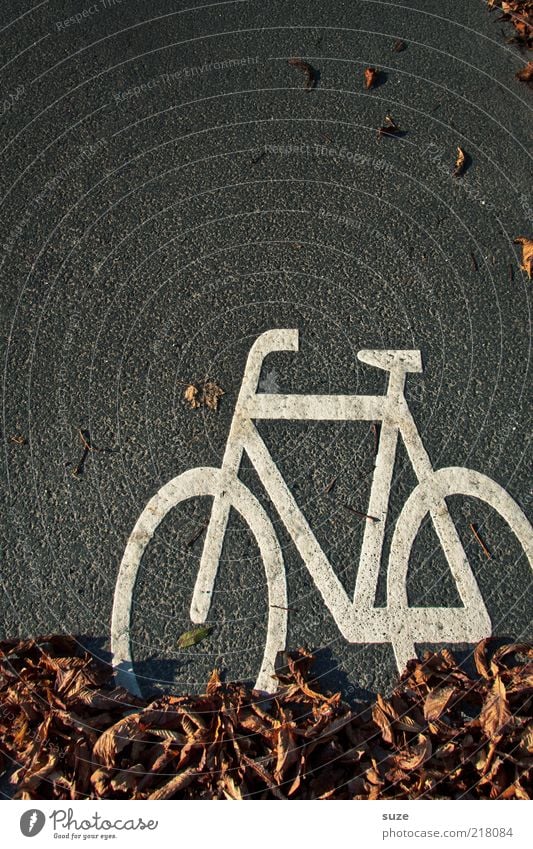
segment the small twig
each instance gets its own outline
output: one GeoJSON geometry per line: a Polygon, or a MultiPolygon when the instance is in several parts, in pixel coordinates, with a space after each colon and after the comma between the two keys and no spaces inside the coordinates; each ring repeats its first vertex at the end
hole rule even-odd
{"type": "Polygon", "coordinates": [[[78,429],[78,431],[82,444],[87,451],[97,450],[91,445],[91,441],[89,431],[85,430],[78,429]]]}
{"type": "Polygon", "coordinates": [[[317,79],[317,72],[311,65],[300,58],[294,57],[288,60],[288,64],[293,67],[295,67],[304,72],[306,82],[305,88],[308,92],[315,87],[317,79]]]}
{"type": "Polygon", "coordinates": [[[349,505],[343,504],[342,506],[346,509],[359,517],[363,518],[367,520],[375,522],[379,522],[380,520],[379,518],[372,516],[357,510],[349,505]]]}
{"type": "Polygon", "coordinates": [[[274,604],[270,604],[269,607],[283,610],[293,612],[298,612],[298,609],[289,607],[286,607],[274,604]]]}
{"type": "Polygon", "coordinates": [[[470,252],[470,254],[474,271],[478,272],[478,266],[476,258],[473,252],[470,252]]]}
{"type": "Polygon", "coordinates": [[[100,449],[95,448],[91,443],[91,438],[88,430],[83,430],[78,428],[78,434],[83,447],[83,454],[75,468],[71,471],[71,475],[75,478],[77,478],[84,472],[84,464],[90,451],[99,451],[100,449]]]}
{"type": "Polygon", "coordinates": [[[337,480],[337,476],[334,476],[324,488],[323,491],[324,494],[331,492],[331,491],[335,485],[337,480]]]}
{"type": "Polygon", "coordinates": [[[191,547],[200,537],[207,527],[210,521],[206,520],[202,526],[187,540],[186,545],[187,547],[191,547]]]}
{"type": "Polygon", "coordinates": [[[27,441],[25,437],[21,434],[17,434],[10,437],[10,441],[15,444],[20,445],[25,445],[27,441]]]}
{"type": "Polygon", "coordinates": [[[373,434],[374,440],[374,450],[376,456],[379,448],[379,439],[380,427],[378,423],[374,422],[371,425],[371,429],[373,434]]]}
{"type": "Polygon", "coordinates": [[[487,559],[491,560],[491,555],[489,550],[480,536],[474,524],[471,522],[469,526],[476,540],[480,546],[487,559]]]}

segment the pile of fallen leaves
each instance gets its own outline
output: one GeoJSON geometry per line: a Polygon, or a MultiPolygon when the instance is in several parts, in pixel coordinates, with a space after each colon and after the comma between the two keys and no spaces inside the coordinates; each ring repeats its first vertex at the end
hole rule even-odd
{"type": "Polygon", "coordinates": [[[81,650],[73,638],[52,635],[38,640],[0,642],[0,770],[5,773],[17,766],[10,779],[18,799],[132,798],[137,799],[197,798],[392,799],[440,798],[529,799],[532,795],[533,745],[533,645],[516,643],[499,648],[488,657],[486,640],[474,651],[478,675],[470,678],[447,649],[409,662],[392,696],[350,709],[337,694],[321,693],[311,677],[312,655],[303,650],[285,656],[278,674],[279,692],[270,696],[237,683],[224,684],[214,671],[203,696],[165,696],[147,704],[114,685],[110,669],[81,650]]]}
{"type": "MultiPolygon", "coordinates": [[[[514,34],[507,42],[516,44],[521,48],[527,50],[533,49],[533,0],[487,0],[488,6],[492,9],[500,9],[503,13],[498,20],[513,24],[514,34]]],[[[533,85],[533,60],[516,73],[516,77],[529,85],[533,85]]]]}

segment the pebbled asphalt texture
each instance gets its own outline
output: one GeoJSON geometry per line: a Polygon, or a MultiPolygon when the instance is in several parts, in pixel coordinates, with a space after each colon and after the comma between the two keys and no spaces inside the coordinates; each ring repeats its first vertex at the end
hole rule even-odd
{"type": "MultiPolygon", "coordinates": [[[[360,348],[420,348],[425,372],[408,377],[407,398],[434,467],[469,466],[495,478],[531,516],[531,288],[512,239],[532,233],[531,91],[513,77],[525,59],[481,0],[282,2],[60,2],[9,2],[0,6],[1,106],[2,478],[0,638],[66,631],[108,659],[111,609],[118,567],[131,529],[149,498],[169,479],[194,466],[220,465],[248,350],[259,333],[274,327],[298,327],[300,353],[272,355],[264,364],[262,391],[325,393],[385,392],[386,375],[356,361],[360,348]],[[182,396],[187,384],[209,376],[225,390],[218,412],[189,409],[182,396]],[[304,74],[287,62],[301,56],[317,70],[315,89],[306,92],[304,74]],[[377,131],[388,113],[402,133],[378,140],[377,131]],[[469,153],[464,175],[452,177],[457,146],[469,153]],[[377,86],[366,91],[362,73],[370,65],[380,70],[377,86]],[[84,450],[77,429],[88,431],[93,446],[75,475],[84,450]]],[[[267,609],[265,577],[255,542],[245,525],[232,514],[210,617],[214,634],[190,650],[179,650],[176,639],[189,627],[188,606],[204,538],[187,543],[210,514],[208,498],[185,503],[165,519],[146,553],[136,588],[132,624],[135,664],[145,689],[201,689],[214,665],[230,677],[254,679],[263,648],[267,609]]],[[[365,510],[374,463],[374,437],[368,424],[262,422],[258,429],[345,587],[353,590],[364,522],[342,505],[365,510]]],[[[391,645],[349,645],[344,641],[250,466],[245,461],[240,475],[269,512],[283,548],[289,587],[289,645],[317,649],[322,682],[351,699],[392,687],[396,673],[391,645]]],[[[532,638],[531,568],[506,523],[482,502],[454,496],[450,508],[499,638],[532,638]],[[473,521],[492,555],[489,561],[469,529],[473,521]]],[[[412,554],[407,593],[413,605],[457,605],[459,596],[431,527],[425,524],[412,554]]],[[[405,452],[398,451],[386,540],[415,480],[405,452]]],[[[386,548],[376,603],[385,604],[386,548]]],[[[460,644],[457,652],[467,660],[472,646],[460,644]]]]}

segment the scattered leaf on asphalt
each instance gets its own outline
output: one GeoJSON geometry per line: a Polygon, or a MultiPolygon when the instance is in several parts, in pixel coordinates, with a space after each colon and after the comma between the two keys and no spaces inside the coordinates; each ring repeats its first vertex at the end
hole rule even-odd
{"type": "Polygon", "coordinates": [[[466,163],[466,155],[464,150],[460,146],[457,149],[457,154],[453,176],[458,177],[462,175],[464,171],[466,163]]]}
{"type": "Polygon", "coordinates": [[[378,139],[384,136],[392,136],[400,134],[402,132],[399,127],[394,120],[390,115],[386,115],[382,126],[378,130],[378,139]]]}
{"type": "Polygon", "coordinates": [[[202,383],[188,384],[184,391],[184,399],[189,406],[193,409],[197,409],[204,406],[213,411],[217,411],[218,409],[221,397],[226,393],[212,380],[206,380],[202,383]]]}
{"type": "Polygon", "coordinates": [[[367,67],[364,71],[364,76],[365,88],[368,89],[372,88],[375,85],[377,77],[377,72],[376,68],[372,67],[367,67]]]}
{"type": "Polygon", "coordinates": [[[205,639],[213,632],[213,626],[199,626],[183,633],[179,638],[177,644],[179,648],[188,648],[199,643],[205,639]]]}
{"type": "Polygon", "coordinates": [[[395,52],[401,52],[405,50],[407,46],[406,42],[400,39],[398,39],[393,43],[392,50],[395,52]]]}
{"type": "Polygon", "coordinates": [[[487,0],[487,3],[490,8],[497,8],[501,9],[503,13],[497,20],[511,23],[515,30],[515,35],[509,41],[513,41],[524,47],[529,48],[533,47],[533,4],[532,0],[487,0]]]}
{"type": "Polygon", "coordinates": [[[533,275],[533,239],[521,236],[514,239],[514,244],[520,244],[522,247],[522,263],[521,267],[527,274],[530,280],[533,275]]]}
{"type": "Polygon", "coordinates": [[[224,394],[224,392],[214,381],[207,381],[203,386],[203,402],[206,407],[214,411],[218,410],[220,399],[224,394]]]}
{"type": "Polygon", "coordinates": [[[521,81],[530,84],[528,85],[533,85],[533,61],[531,61],[516,73],[516,78],[521,81]]]}
{"type": "Polygon", "coordinates": [[[184,398],[187,403],[194,409],[201,407],[201,402],[199,400],[199,390],[197,386],[193,384],[189,384],[186,388],[184,392],[184,398]]]}

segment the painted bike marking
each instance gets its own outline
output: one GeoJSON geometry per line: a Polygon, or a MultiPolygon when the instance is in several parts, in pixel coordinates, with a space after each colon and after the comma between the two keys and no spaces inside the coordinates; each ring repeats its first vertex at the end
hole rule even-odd
{"type": "Polygon", "coordinates": [[[118,683],[140,693],[131,658],[130,625],[135,583],[144,551],[165,515],[183,500],[208,495],[214,498],[190,609],[192,623],[204,624],[209,612],[230,511],[233,506],[249,526],[257,542],[267,577],[269,613],[265,650],[255,687],[271,692],[277,687],[273,678],[276,654],[287,645],[287,589],[283,557],[272,523],[254,495],[237,479],[242,456],[245,451],[342,635],[350,643],[392,643],[399,671],[415,653],[415,642],[475,642],[491,634],[491,620],[444,498],[451,495],[469,495],[485,501],[502,516],[521,544],[533,569],[533,529],[523,512],[503,488],[479,472],[459,467],[434,470],[405,397],[406,374],[422,372],[421,353],[416,350],[362,350],[357,354],[359,361],[390,373],[387,391],[384,396],[256,394],[264,358],[273,351],[298,351],[298,331],[277,329],[261,334],[250,350],[220,469],[202,467],[185,472],[164,485],[148,502],[130,535],[117,577],[111,627],[111,644],[118,683]],[[349,598],[295,500],[253,422],[258,420],[359,421],[381,422],[381,428],[367,513],[380,521],[366,522],[353,599],[349,598]],[[407,574],[410,552],[423,519],[429,513],[464,607],[410,607],[407,598],[407,574]],[[401,436],[418,483],[402,509],[393,534],[387,572],[387,607],[374,607],[399,434],[401,436]]]}

